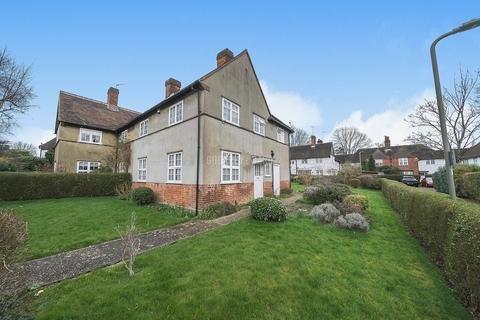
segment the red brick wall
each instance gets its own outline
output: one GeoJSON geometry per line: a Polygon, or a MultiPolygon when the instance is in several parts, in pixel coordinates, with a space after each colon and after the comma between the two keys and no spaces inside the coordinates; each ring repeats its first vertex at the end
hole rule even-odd
{"type": "MultiPolygon", "coordinates": [[[[222,184],[200,185],[199,203],[199,207],[202,208],[209,204],[218,202],[227,201],[233,203],[245,203],[253,199],[253,183],[238,183],[236,184],[222,184]]],[[[196,192],[195,193],[196,186],[193,184],[171,184],[161,183],[139,182],[134,182],[132,186],[133,188],[144,187],[149,187],[154,191],[157,202],[162,203],[190,208],[195,208],[196,192]]]]}
{"type": "Polygon", "coordinates": [[[406,166],[399,166],[399,163],[398,158],[394,158],[391,160],[387,159],[383,161],[383,165],[388,166],[392,166],[397,167],[402,171],[413,171],[415,176],[419,174],[418,167],[418,159],[414,157],[409,157],[408,160],[408,165],[406,166]]]}
{"type": "Polygon", "coordinates": [[[283,189],[289,188],[291,187],[290,182],[290,180],[281,180],[280,183],[280,188],[283,189]]]}

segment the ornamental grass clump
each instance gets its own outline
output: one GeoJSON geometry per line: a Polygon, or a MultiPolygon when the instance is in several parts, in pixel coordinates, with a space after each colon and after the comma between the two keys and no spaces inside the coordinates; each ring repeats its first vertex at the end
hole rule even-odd
{"type": "Polygon", "coordinates": [[[341,213],[333,204],[329,203],[325,203],[320,205],[315,206],[311,209],[310,216],[311,217],[321,222],[326,223],[330,223],[334,221],[335,219],[341,215],[341,213]]]}
{"type": "Polygon", "coordinates": [[[266,197],[262,197],[254,200],[250,202],[251,214],[254,219],[264,221],[278,222],[286,220],[288,215],[287,210],[284,204],[280,200],[273,198],[266,197]]]}
{"type": "Polygon", "coordinates": [[[346,229],[365,232],[369,230],[369,224],[365,217],[359,213],[350,213],[343,216],[341,216],[336,219],[334,223],[336,227],[344,229],[346,229]]]}

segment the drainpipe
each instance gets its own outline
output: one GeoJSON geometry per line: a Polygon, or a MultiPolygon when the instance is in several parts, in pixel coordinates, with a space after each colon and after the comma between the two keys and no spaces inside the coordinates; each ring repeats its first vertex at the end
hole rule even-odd
{"type": "Polygon", "coordinates": [[[195,215],[198,215],[199,207],[199,198],[200,188],[199,184],[200,164],[200,154],[201,148],[200,144],[201,140],[200,134],[201,134],[200,126],[201,122],[200,119],[201,109],[200,105],[201,91],[198,91],[197,94],[197,157],[196,162],[197,160],[196,167],[196,194],[195,211],[195,215]]]}

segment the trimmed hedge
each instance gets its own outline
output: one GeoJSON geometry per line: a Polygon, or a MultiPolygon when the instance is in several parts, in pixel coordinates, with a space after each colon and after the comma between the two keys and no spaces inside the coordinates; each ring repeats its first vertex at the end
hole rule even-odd
{"type": "Polygon", "coordinates": [[[455,182],[458,196],[471,199],[478,200],[480,201],[480,172],[472,172],[470,173],[466,173],[456,177],[455,182]]]}
{"type": "Polygon", "coordinates": [[[116,173],[92,173],[86,174],[64,173],[31,173],[9,172],[2,172],[0,175],[0,200],[24,200],[48,198],[79,197],[106,196],[115,195],[117,186],[125,183],[131,184],[131,175],[127,173],[114,174],[116,173]]]}
{"type": "Polygon", "coordinates": [[[412,188],[397,182],[381,179],[382,189],[385,196],[417,239],[428,248],[431,256],[443,269],[447,277],[464,301],[478,314],[480,310],[480,205],[459,199],[454,201],[444,194],[433,192],[427,192],[412,188]]]}
{"type": "MultiPolygon", "coordinates": [[[[467,180],[471,177],[463,177],[466,175],[472,173],[480,173],[480,166],[476,165],[457,164],[454,169],[454,176],[456,191],[460,197],[470,198],[469,193],[472,191],[463,189],[465,184],[467,189],[471,189],[469,186],[469,181],[464,181],[467,180]]],[[[447,180],[446,169],[445,167],[442,167],[433,174],[433,180],[435,189],[440,192],[448,194],[449,193],[447,180]]],[[[473,175],[473,181],[477,178],[473,175]]],[[[480,193],[476,195],[480,197],[480,193]]],[[[477,196],[473,195],[473,199],[477,196]]],[[[473,190],[474,195],[476,193],[473,190]]]]}
{"type": "Polygon", "coordinates": [[[237,211],[238,211],[239,207],[226,201],[222,202],[209,205],[202,210],[198,217],[200,219],[213,219],[232,214],[233,213],[237,211]]]}

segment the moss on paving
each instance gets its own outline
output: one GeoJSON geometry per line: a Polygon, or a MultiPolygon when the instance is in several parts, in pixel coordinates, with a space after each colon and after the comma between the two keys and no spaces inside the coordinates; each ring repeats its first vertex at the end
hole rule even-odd
{"type": "Polygon", "coordinates": [[[372,220],[372,229],[367,233],[356,233],[317,223],[302,214],[291,216],[285,223],[263,223],[248,218],[221,228],[139,256],[135,263],[136,275],[129,279],[123,266],[106,268],[48,288],[33,301],[32,310],[39,319],[174,319],[382,319],[468,319],[469,315],[445,282],[441,274],[425,255],[418,243],[411,238],[380,192],[360,190],[358,192],[369,196],[370,206],[367,212],[372,220]]]}

